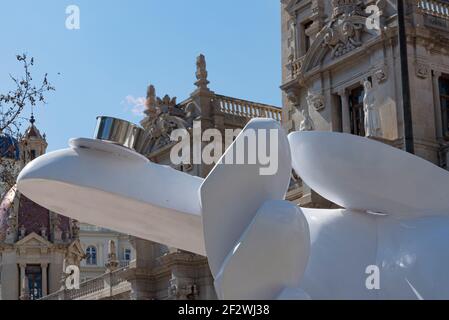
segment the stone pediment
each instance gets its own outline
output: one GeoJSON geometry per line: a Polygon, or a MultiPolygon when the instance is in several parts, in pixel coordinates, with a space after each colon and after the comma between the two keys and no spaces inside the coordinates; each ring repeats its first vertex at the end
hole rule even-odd
{"type": "Polygon", "coordinates": [[[344,14],[334,18],[327,24],[323,28],[318,34],[304,58],[300,73],[305,74],[316,67],[325,64],[331,64],[344,58],[353,51],[363,47],[369,40],[379,35],[379,31],[367,28],[367,17],[357,14],[348,15],[344,14]]]}
{"type": "Polygon", "coordinates": [[[53,244],[39,235],[33,232],[28,235],[22,239],[15,243],[15,247],[21,248],[48,248],[53,246],[53,244]]]}
{"type": "Polygon", "coordinates": [[[303,0],[282,0],[282,4],[283,3],[286,5],[285,8],[286,11],[291,12],[297,7],[302,4],[300,3],[302,2],[306,2],[303,0]]]}

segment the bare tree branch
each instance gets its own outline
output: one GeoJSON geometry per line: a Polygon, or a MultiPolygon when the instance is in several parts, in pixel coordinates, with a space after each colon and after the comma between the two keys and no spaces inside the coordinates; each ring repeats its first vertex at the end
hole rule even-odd
{"type": "MultiPolygon", "coordinates": [[[[42,80],[38,85],[34,83],[31,70],[35,63],[34,57],[28,58],[26,54],[16,55],[16,60],[23,65],[23,73],[20,77],[9,75],[15,85],[15,89],[5,94],[0,94],[0,134],[7,134],[15,139],[19,140],[20,136],[20,130],[21,124],[24,119],[21,114],[27,106],[33,107],[39,104],[46,104],[46,94],[55,90],[48,80],[48,74],[45,74],[42,80]]],[[[14,161],[10,161],[10,155],[0,153],[0,184],[2,184],[8,189],[14,185],[17,173],[15,167],[14,161]]]]}

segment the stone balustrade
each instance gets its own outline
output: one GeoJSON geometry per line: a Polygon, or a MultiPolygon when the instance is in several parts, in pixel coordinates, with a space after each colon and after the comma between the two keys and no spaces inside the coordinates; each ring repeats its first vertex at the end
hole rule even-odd
{"type": "Polygon", "coordinates": [[[65,298],[67,300],[75,300],[87,295],[93,294],[103,290],[105,287],[105,279],[104,279],[107,274],[105,274],[101,276],[90,280],[80,284],[80,289],[78,290],[67,290],[65,298]]]}
{"type": "Polygon", "coordinates": [[[130,262],[124,267],[111,272],[108,272],[98,277],[86,281],[80,284],[80,288],[71,290],[63,289],[41,298],[40,300],[82,300],[108,298],[118,293],[117,291],[130,291],[130,284],[123,276],[130,266],[130,262]]]}
{"type": "Polygon", "coordinates": [[[130,260],[120,260],[119,263],[120,268],[124,268],[129,266],[130,262],[130,260]]]}
{"type": "Polygon", "coordinates": [[[437,0],[419,0],[417,1],[419,10],[423,13],[426,14],[432,15],[440,18],[447,19],[449,20],[449,1],[437,0]]]}
{"type": "Polygon", "coordinates": [[[305,56],[303,56],[288,63],[287,65],[287,69],[289,70],[291,79],[295,79],[299,76],[301,69],[302,65],[304,61],[305,56]]]}
{"type": "Polygon", "coordinates": [[[219,111],[225,114],[248,118],[254,118],[258,117],[265,118],[271,118],[277,121],[281,121],[282,110],[273,106],[268,105],[249,101],[225,96],[219,95],[215,95],[216,103],[217,101],[219,107],[219,111]]]}

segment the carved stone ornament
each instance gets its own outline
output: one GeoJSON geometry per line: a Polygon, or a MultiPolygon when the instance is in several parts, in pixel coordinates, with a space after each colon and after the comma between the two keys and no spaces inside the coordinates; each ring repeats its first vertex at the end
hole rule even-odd
{"type": "Polygon", "coordinates": [[[299,131],[312,131],[313,129],[313,122],[310,116],[309,111],[309,106],[305,106],[305,107],[301,109],[302,120],[300,124],[299,131]]]}
{"type": "Polygon", "coordinates": [[[286,96],[289,101],[294,107],[298,107],[300,100],[296,91],[292,90],[290,90],[286,92],[286,96]]]}
{"type": "Polygon", "coordinates": [[[322,111],[320,110],[324,109],[324,97],[322,94],[318,94],[310,92],[307,98],[307,100],[308,106],[313,108],[317,111],[322,111]]]}
{"type": "Polygon", "coordinates": [[[429,74],[429,69],[427,65],[419,63],[416,63],[415,68],[417,78],[418,77],[424,79],[428,78],[429,74]]]}
{"type": "Polygon", "coordinates": [[[379,69],[374,72],[374,79],[378,82],[376,83],[381,83],[387,80],[388,78],[388,72],[386,66],[383,67],[379,69]]]}
{"type": "Polygon", "coordinates": [[[197,58],[197,60],[196,64],[197,68],[196,75],[197,81],[195,84],[198,88],[204,90],[208,90],[207,84],[208,86],[209,82],[207,79],[208,73],[206,67],[206,60],[204,55],[200,54],[197,58]]]}
{"type": "Polygon", "coordinates": [[[331,57],[336,58],[342,56],[351,51],[361,46],[362,46],[361,36],[364,27],[362,23],[357,23],[348,19],[348,16],[344,15],[342,17],[337,19],[325,32],[323,45],[329,47],[331,50],[331,57]]]}
{"type": "Polygon", "coordinates": [[[362,14],[362,10],[361,7],[362,1],[360,0],[332,0],[333,13],[333,17],[335,17],[344,14],[362,14]]]}

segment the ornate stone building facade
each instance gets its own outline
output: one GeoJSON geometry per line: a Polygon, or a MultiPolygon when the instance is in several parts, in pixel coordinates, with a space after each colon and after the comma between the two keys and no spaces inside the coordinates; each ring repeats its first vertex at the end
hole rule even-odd
{"type": "Polygon", "coordinates": [[[117,267],[124,267],[128,266],[135,256],[135,253],[130,242],[129,236],[110,230],[82,223],[80,223],[79,237],[82,248],[87,257],[80,262],[80,278],[81,282],[96,278],[104,274],[108,270],[109,255],[113,254],[117,263],[117,267]],[[109,244],[113,241],[114,245],[112,253],[109,244]]]}
{"type": "MultiPolygon", "coordinates": [[[[59,290],[64,279],[63,272],[65,265],[79,265],[80,260],[84,257],[84,253],[79,242],[78,235],[79,228],[77,222],[52,212],[40,206],[21,194],[14,187],[6,193],[0,204],[0,299],[6,300],[29,299],[35,300],[52,292],[59,290]]],[[[33,159],[45,153],[47,146],[47,142],[35,125],[35,121],[32,116],[30,125],[23,137],[15,146],[17,157],[12,158],[20,168],[33,159]]]]}
{"type": "MultiPolygon", "coordinates": [[[[282,0],[282,64],[283,78],[282,89],[284,93],[283,106],[283,125],[288,130],[318,130],[343,132],[370,137],[400,148],[404,148],[404,126],[401,87],[401,74],[398,41],[398,26],[396,1],[376,0],[282,0]]],[[[406,1],[406,28],[415,154],[447,169],[448,132],[449,52],[449,2],[445,0],[406,1]]],[[[289,198],[307,206],[333,206],[298,181],[299,188],[292,188],[289,198]]]]}
{"type": "MultiPolygon", "coordinates": [[[[79,290],[62,290],[43,299],[141,299],[145,300],[160,299],[216,299],[212,276],[205,257],[160,244],[131,237],[130,242],[132,246],[133,257],[128,266],[120,267],[116,242],[109,244],[107,265],[109,270],[102,275],[81,283],[79,290]]],[[[141,122],[142,127],[151,132],[151,142],[146,155],[153,162],[171,166],[178,170],[197,176],[205,177],[213,166],[204,163],[173,165],[170,160],[170,151],[177,141],[171,141],[170,137],[173,130],[183,128],[189,131],[191,140],[197,134],[202,134],[208,128],[218,129],[224,137],[226,129],[242,129],[250,119],[256,117],[269,117],[281,121],[281,109],[268,105],[220,95],[210,90],[205,57],[201,54],[197,59],[196,88],[188,98],[178,103],[176,98],[168,96],[158,97],[154,86],[150,85],[147,90],[145,117],[141,122]]],[[[86,241],[86,232],[83,232],[82,242],[86,241]]]]}

